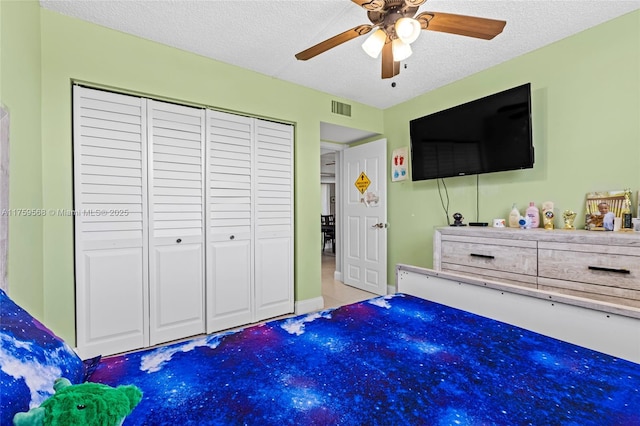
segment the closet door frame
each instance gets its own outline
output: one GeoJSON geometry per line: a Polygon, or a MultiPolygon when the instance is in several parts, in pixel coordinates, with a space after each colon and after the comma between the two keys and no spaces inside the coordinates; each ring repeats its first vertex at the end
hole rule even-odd
{"type": "Polygon", "coordinates": [[[293,126],[246,116],[158,101],[138,96],[73,85],[74,220],[76,291],[76,336],[78,351],[83,358],[129,351],[205,332],[209,333],[258,321],[294,311],[294,280],[293,276],[294,246],[293,152],[294,148],[293,126]],[[161,105],[171,110],[199,110],[201,127],[201,173],[200,186],[202,201],[199,219],[186,215],[202,224],[200,235],[153,234],[160,215],[171,211],[154,212],[154,172],[153,105],[161,105]],[[283,209],[272,205],[258,212],[259,198],[267,191],[279,192],[272,174],[261,174],[258,158],[260,150],[257,133],[260,123],[281,128],[290,135],[290,148],[285,154],[290,165],[290,186],[282,191],[289,191],[290,210],[282,215],[283,209]],[[132,105],[138,107],[137,119],[122,126],[139,125],[139,150],[134,149],[126,137],[120,141],[116,132],[109,130],[111,125],[118,125],[118,111],[106,112],[103,124],[94,117],[84,118],[82,93],[91,94],[126,109],[132,105]],[[212,150],[210,121],[216,116],[232,121],[250,126],[248,147],[249,167],[239,173],[232,168],[246,160],[221,140],[223,152],[219,160],[212,150]],[[121,188],[124,194],[139,194],[131,217],[99,223],[100,219],[88,219],[80,213],[92,208],[123,207],[128,201],[116,201],[121,188]],[[178,269],[186,264],[180,260],[189,259],[189,302],[179,298],[179,289],[171,285],[156,289],[158,277],[171,277],[166,282],[177,282],[178,269]],[[232,177],[216,186],[211,177],[215,167],[222,165],[232,177]],[[111,136],[89,136],[89,149],[85,146],[82,125],[94,132],[103,127],[111,136]],[[108,160],[104,168],[92,152],[105,152],[112,148],[112,154],[100,154],[108,160]],[[234,196],[249,202],[237,212],[233,211],[234,196]],[[163,309],[173,303],[184,305],[179,315],[163,309]],[[122,232],[112,225],[118,220],[131,227],[122,232]],[[134,157],[140,162],[139,171],[131,168],[134,157]],[[233,194],[233,188],[247,189],[240,196],[233,194]],[[139,178],[139,184],[126,183],[134,177],[139,178]],[[217,209],[214,202],[216,197],[222,197],[217,209]],[[184,306],[196,306],[192,313],[184,306]],[[160,257],[169,259],[164,267],[160,257]],[[277,221],[286,216],[286,225],[277,221]],[[89,235],[92,230],[107,231],[89,235]],[[227,288],[215,286],[227,282],[227,288]]]}

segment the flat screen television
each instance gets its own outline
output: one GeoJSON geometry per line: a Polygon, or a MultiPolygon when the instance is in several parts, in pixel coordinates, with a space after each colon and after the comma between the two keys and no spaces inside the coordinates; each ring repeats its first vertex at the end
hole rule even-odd
{"type": "Polygon", "coordinates": [[[412,181],[531,168],[534,164],[534,149],[532,141],[531,102],[530,83],[522,85],[416,119],[410,121],[412,181]]]}

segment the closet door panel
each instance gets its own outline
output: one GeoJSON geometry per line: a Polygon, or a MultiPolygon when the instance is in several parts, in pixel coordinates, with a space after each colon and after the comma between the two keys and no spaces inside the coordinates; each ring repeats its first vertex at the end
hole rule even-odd
{"type": "Polygon", "coordinates": [[[180,244],[155,245],[154,250],[155,260],[154,264],[155,270],[151,272],[156,295],[153,299],[155,304],[150,310],[155,313],[154,321],[156,328],[151,344],[158,343],[204,332],[202,325],[202,310],[200,306],[203,302],[203,285],[204,279],[202,267],[203,247],[200,240],[190,244],[184,242],[180,244]],[[192,323],[196,325],[193,330],[191,327],[192,323]]]}
{"type": "Polygon", "coordinates": [[[126,351],[148,346],[148,318],[147,228],[145,191],[147,186],[146,147],[146,102],[139,98],[75,86],[73,90],[74,102],[74,201],[77,345],[78,351],[83,358],[126,351]]]}
{"type": "Polygon", "coordinates": [[[209,245],[207,259],[207,333],[246,324],[253,321],[253,245],[252,241],[253,217],[253,190],[254,180],[252,156],[253,119],[215,111],[207,110],[207,164],[208,168],[207,181],[207,240],[209,245]]]}
{"type": "Polygon", "coordinates": [[[83,290],[84,297],[76,302],[86,307],[86,325],[83,332],[83,340],[90,347],[94,345],[108,347],[108,353],[114,353],[129,350],[133,347],[141,347],[140,336],[144,334],[145,324],[139,310],[144,302],[144,295],[140,283],[143,278],[140,266],[143,262],[143,252],[140,247],[128,248],[93,250],[87,250],[83,256],[83,263],[81,267],[84,271],[83,282],[91,284],[83,290]]]}
{"type": "Polygon", "coordinates": [[[148,109],[149,137],[149,173],[150,269],[150,341],[152,345],[204,332],[204,146],[204,110],[150,100],[148,109]]]}
{"type": "Polygon", "coordinates": [[[256,276],[255,282],[256,316],[255,320],[258,321],[293,312],[293,290],[291,286],[293,282],[293,270],[292,259],[289,254],[292,243],[291,239],[286,237],[279,238],[264,238],[256,241],[256,260],[255,264],[256,276]]]}
{"type": "Polygon", "coordinates": [[[294,311],[293,281],[293,126],[256,119],[255,141],[255,150],[256,154],[255,169],[256,182],[255,189],[255,239],[256,243],[255,282],[256,299],[255,304],[256,320],[261,320],[294,311]]]}
{"type": "Polygon", "coordinates": [[[209,247],[210,264],[214,266],[208,270],[209,278],[213,284],[208,292],[207,299],[208,332],[217,331],[253,322],[252,303],[252,285],[251,244],[250,240],[213,242],[209,247]]]}

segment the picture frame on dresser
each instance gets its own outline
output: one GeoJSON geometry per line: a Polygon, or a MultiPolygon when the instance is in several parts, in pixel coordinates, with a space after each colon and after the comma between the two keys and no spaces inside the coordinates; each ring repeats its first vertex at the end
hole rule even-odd
{"type": "MultiPolygon", "coordinates": [[[[612,190],[610,191],[602,191],[590,192],[586,194],[585,225],[585,230],[598,231],[613,231],[615,228],[616,219],[614,218],[622,218],[623,210],[625,206],[625,190],[612,190]]],[[[620,224],[620,219],[616,221],[620,224]]]]}

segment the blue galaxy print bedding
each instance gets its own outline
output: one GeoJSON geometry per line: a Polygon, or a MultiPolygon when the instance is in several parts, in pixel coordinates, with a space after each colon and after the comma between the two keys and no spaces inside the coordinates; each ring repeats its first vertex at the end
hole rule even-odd
{"type": "Polygon", "coordinates": [[[517,425],[640,425],[640,365],[599,353],[479,316],[407,295],[381,297],[335,309],[247,328],[241,331],[208,336],[155,349],[103,359],[89,380],[113,385],[136,384],[144,393],[143,400],[126,420],[125,425],[517,425]]]}
{"type": "Polygon", "coordinates": [[[65,376],[74,384],[84,382],[87,371],[82,361],[70,346],[11,299],[4,291],[0,290],[0,426],[12,425],[14,413],[25,412],[32,408],[37,407],[54,393],[53,386],[55,379],[65,376]]]}

